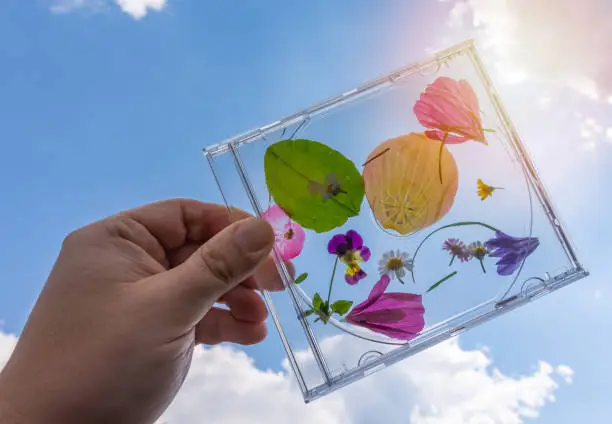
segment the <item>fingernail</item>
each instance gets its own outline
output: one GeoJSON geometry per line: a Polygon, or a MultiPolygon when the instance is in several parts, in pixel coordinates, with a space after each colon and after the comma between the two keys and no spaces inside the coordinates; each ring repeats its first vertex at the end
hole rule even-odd
{"type": "Polygon", "coordinates": [[[258,252],[264,250],[271,250],[274,242],[274,234],[272,228],[266,221],[255,218],[250,218],[240,222],[237,230],[235,234],[235,242],[242,251],[247,252],[258,252]]]}

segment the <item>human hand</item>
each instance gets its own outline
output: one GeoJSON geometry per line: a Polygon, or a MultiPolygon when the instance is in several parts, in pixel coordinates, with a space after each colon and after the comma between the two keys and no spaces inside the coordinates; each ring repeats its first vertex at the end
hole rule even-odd
{"type": "MultiPolygon", "coordinates": [[[[0,375],[0,410],[9,408],[17,423],[37,424],[102,423],[153,423],[171,402],[186,377],[195,343],[214,344],[226,341],[250,345],[263,340],[266,334],[265,320],[267,313],[265,306],[255,289],[282,290],[282,283],[270,254],[274,241],[273,231],[265,221],[249,218],[232,224],[226,207],[189,200],[173,200],[153,204],[121,213],[73,232],[64,241],[59,257],[22,333],[13,355],[0,375]],[[219,301],[223,302],[230,310],[212,306],[219,301]]],[[[243,219],[249,215],[237,211],[243,219]]]]}

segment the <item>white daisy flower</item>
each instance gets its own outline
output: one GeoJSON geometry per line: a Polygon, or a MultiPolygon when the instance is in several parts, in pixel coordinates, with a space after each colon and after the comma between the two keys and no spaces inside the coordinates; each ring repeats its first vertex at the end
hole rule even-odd
{"type": "Polygon", "coordinates": [[[405,284],[402,279],[406,276],[406,271],[411,271],[413,268],[413,261],[408,253],[397,250],[395,251],[391,250],[384,253],[381,260],[379,262],[379,273],[382,275],[388,275],[392,280],[395,276],[402,284],[405,284]]]}

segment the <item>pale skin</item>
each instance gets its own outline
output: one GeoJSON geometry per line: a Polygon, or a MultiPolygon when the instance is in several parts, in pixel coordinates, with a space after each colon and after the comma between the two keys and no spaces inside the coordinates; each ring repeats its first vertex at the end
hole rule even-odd
{"type": "Polygon", "coordinates": [[[271,256],[275,234],[266,222],[237,210],[230,215],[225,207],[188,200],[170,200],[123,212],[75,231],[66,238],[56,263],[22,333],[12,356],[0,375],[0,422],[4,424],[65,424],[76,423],[153,424],[164,411],[178,392],[188,372],[193,349],[198,344],[212,345],[227,341],[242,344],[253,344],[265,339],[267,310],[256,289],[281,290],[283,286],[271,256]],[[214,303],[224,303],[228,309],[216,307],[214,303]]]}

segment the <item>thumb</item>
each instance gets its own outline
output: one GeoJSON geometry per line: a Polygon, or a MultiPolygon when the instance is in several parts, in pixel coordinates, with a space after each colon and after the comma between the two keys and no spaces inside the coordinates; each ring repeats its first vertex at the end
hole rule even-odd
{"type": "Polygon", "coordinates": [[[162,286],[158,289],[163,292],[167,303],[173,309],[172,314],[186,324],[194,325],[201,320],[219,298],[251,275],[262,261],[267,258],[274,244],[274,232],[266,221],[254,218],[249,218],[230,225],[209,240],[180,265],[153,278],[162,286]]]}

